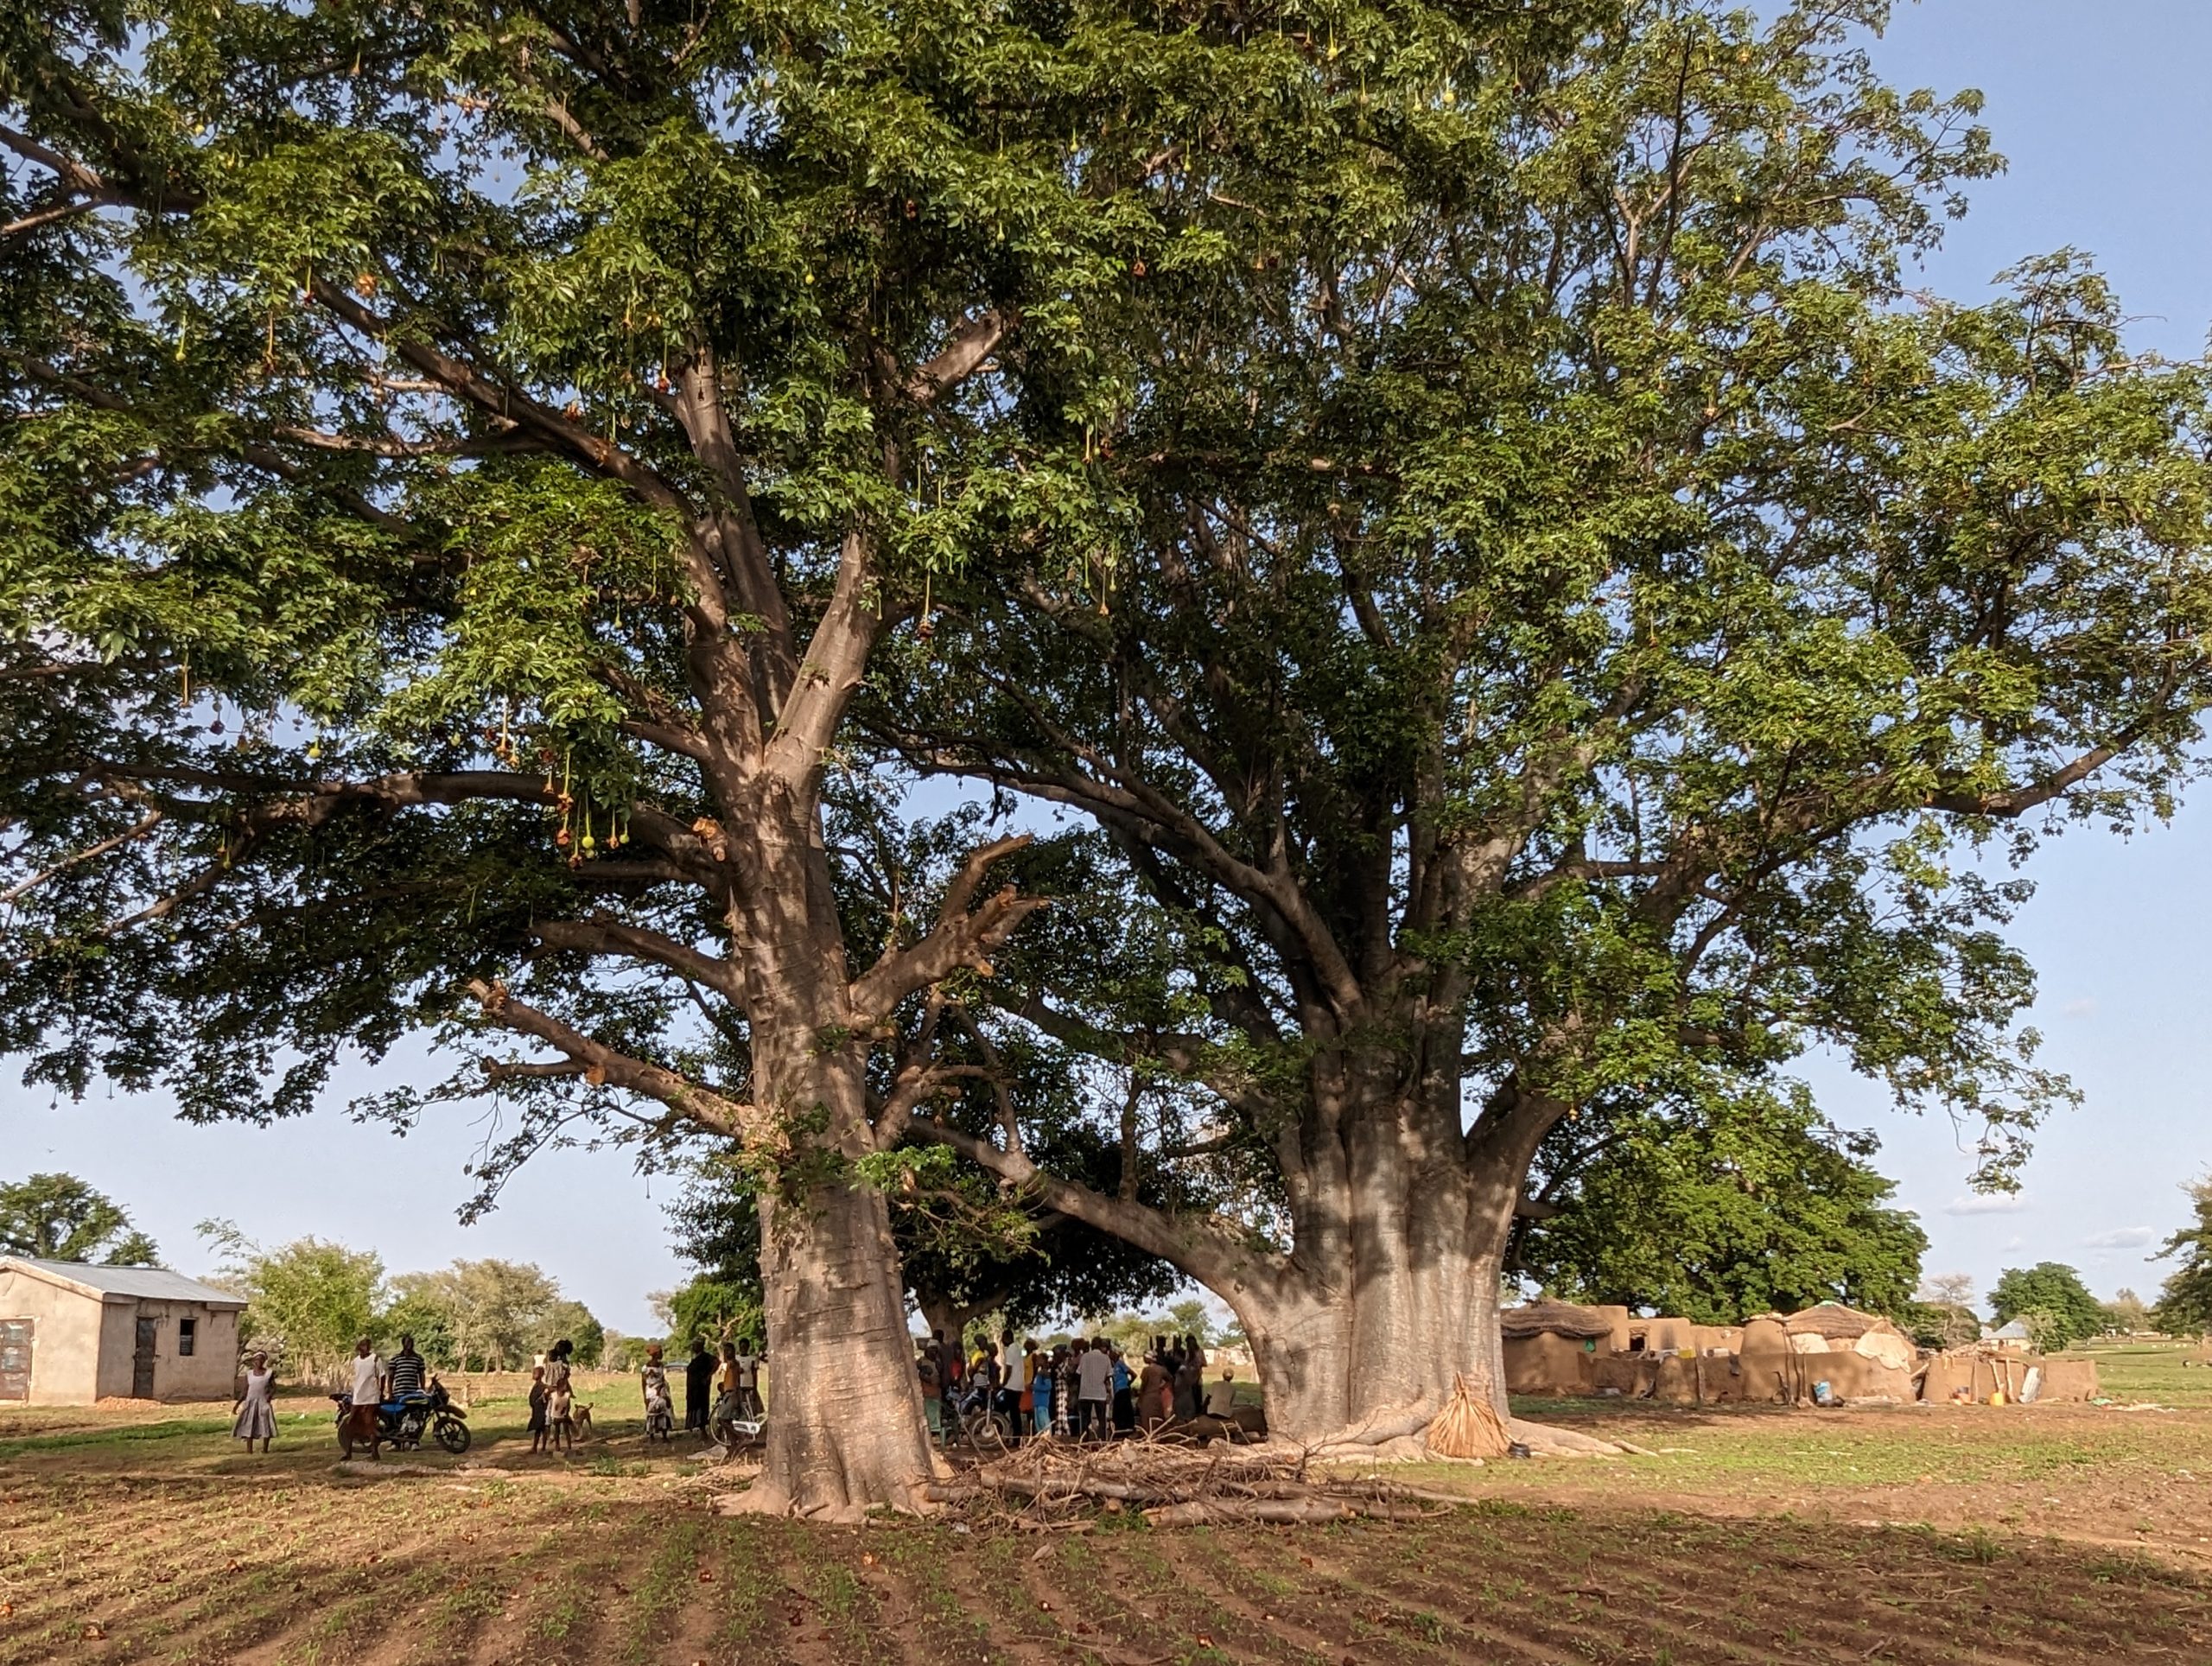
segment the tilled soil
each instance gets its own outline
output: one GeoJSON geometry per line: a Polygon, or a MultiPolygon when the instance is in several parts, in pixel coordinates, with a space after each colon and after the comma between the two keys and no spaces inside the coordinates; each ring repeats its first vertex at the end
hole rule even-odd
{"type": "Polygon", "coordinates": [[[2212,1584],[2171,1562],[2018,1534],[1693,1515],[1601,1499],[1574,1507],[1491,1497],[1415,1523],[1164,1530],[1109,1515],[1048,1530],[982,1519],[835,1529],[715,1517],[699,1477],[639,1466],[575,1466],[527,1475],[393,1471],[367,1480],[301,1468],[261,1473],[226,1463],[221,1472],[14,1473],[0,1485],[0,1666],[58,1661],[507,1663],[893,1662],[1297,1663],[1482,1661],[1503,1663],[2212,1661],[2212,1584]]]}

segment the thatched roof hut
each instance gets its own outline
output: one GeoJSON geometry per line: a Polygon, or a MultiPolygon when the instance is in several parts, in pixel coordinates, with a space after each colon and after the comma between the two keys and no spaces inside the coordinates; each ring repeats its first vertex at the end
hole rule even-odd
{"type": "Polygon", "coordinates": [[[1851,1308],[1843,1303],[1827,1300],[1788,1316],[1783,1321],[1789,1334],[1806,1334],[1823,1336],[1833,1341],[1853,1341],[1872,1330],[1890,1331],[1895,1328],[1886,1318],[1851,1308]]]}
{"type": "Polygon", "coordinates": [[[1549,1299],[1541,1299],[1519,1307],[1505,1309],[1499,1314],[1502,1334],[1508,1340],[1524,1339],[1541,1335],[1559,1336],[1578,1340],[1610,1338],[1613,1328],[1611,1319],[1592,1308],[1549,1299]]]}
{"type": "Polygon", "coordinates": [[[1788,1318],[1785,1323],[1791,1348],[1797,1352],[1853,1352],[1899,1369],[1909,1367],[1916,1357],[1915,1345],[1885,1318],[1856,1310],[1830,1300],[1815,1305],[1788,1318]]]}

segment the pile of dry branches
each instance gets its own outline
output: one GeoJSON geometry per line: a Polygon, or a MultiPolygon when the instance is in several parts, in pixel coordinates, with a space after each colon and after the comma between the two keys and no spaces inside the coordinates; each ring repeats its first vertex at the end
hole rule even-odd
{"type": "Polygon", "coordinates": [[[1099,1446],[1055,1440],[1033,1441],[931,1489],[932,1498],[948,1505],[1007,1516],[1033,1524],[1048,1524],[1104,1511],[1139,1510],[1155,1526],[1243,1522],[1308,1523],[1363,1517],[1413,1520],[1471,1500],[1457,1495],[1424,1491],[1309,1463],[1306,1454],[1280,1446],[1199,1447],[1170,1440],[1134,1439],[1099,1446]]]}

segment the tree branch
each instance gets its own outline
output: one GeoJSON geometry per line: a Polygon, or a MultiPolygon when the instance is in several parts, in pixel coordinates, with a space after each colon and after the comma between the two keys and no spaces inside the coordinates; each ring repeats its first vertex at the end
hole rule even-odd
{"type": "Polygon", "coordinates": [[[668,969],[689,981],[714,989],[734,1004],[741,1004],[738,972],[730,963],[656,931],[624,922],[588,917],[583,919],[539,922],[532,925],[532,934],[549,948],[596,956],[612,956],[643,961],[668,969]]]}
{"type": "Polygon", "coordinates": [[[788,1149],[788,1136],[772,1117],[754,1105],[729,1100],[663,1066],[633,1058],[584,1035],[554,1016],[513,999],[504,982],[472,980],[466,988],[478,1001],[486,1021],[543,1042],[564,1054],[569,1063],[583,1066],[585,1074],[595,1085],[604,1082],[658,1102],[712,1131],[772,1149],[788,1149]]]}
{"type": "Polygon", "coordinates": [[[991,843],[972,852],[947,888],[937,925],[920,941],[905,949],[889,950],[849,989],[849,998],[855,1011],[864,1014],[887,1014],[901,999],[968,966],[988,978],[993,970],[988,957],[1029,913],[1049,905],[1045,898],[1022,898],[1010,884],[972,911],[967,907],[991,863],[1029,844],[1032,836],[1020,835],[991,843]]]}
{"type": "Polygon", "coordinates": [[[946,347],[915,369],[906,380],[906,390],[911,397],[925,404],[932,404],[969,378],[1002,342],[1013,327],[1013,321],[1006,315],[994,309],[964,323],[957,329],[946,347]]]}
{"type": "Polygon", "coordinates": [[[777,730],[768,749],[768,766],[786,785],[810,794],[823,770],[824,755],[863,679],[867,662],[884,621],[869,540],[860,531],[849,531],[842,539],[833,595],[817,627],[781,711],[777,730]]]}
{"type": "Polygon", "coordinates": [[[108,853],[150,832],[165,820],[164,812],[156,808],[131,827],[123,832],[67,855],[44,869],[0,893],[0,904],[10,903],[69,868],[108,853]]]}
{"type": "Polygon", "coordinates": [[[1106,1195],[1048,1173],[1019,1152],[1009,1152],[939,1120],[917,1120],[910,1129],[911,1138],[947,1146],[1011,1186],[1022,1188],[1046,1207],[1105,1231],[1166,1261],[1187,1275],[1217,1290],[1241,1283],[1273,1287],[1283,1277],[1288,1264],[1286,1258],[1252,1247],[1230,1222],[1213,1216],[1186,1223],[1147,1204],[1106,1195]]]}

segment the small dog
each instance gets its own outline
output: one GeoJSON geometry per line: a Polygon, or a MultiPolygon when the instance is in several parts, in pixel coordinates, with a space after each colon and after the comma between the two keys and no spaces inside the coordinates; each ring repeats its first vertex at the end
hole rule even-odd
{"type": "Polygon", "coordinates": [[[574,1440],[579,1441],[590,1440],[593,1436],[592,1408],[589,1405],[576,1404],[571,1411],[571,1434],[574,1440]]]}

